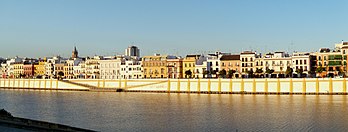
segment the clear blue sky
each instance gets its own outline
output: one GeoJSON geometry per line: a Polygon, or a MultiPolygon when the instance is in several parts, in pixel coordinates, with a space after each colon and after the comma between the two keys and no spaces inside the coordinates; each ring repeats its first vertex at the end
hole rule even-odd
{"type": "Polygon", "coordinates": [[[139,46],[142,55],[150,55],[154,53],[181,55],[193,53],[203,53],[203,51],[213,51],[217,50],[235,53],[248,49],[256,50],[260,52],[279,50],[314,51],[321,47],[331,47],[342,40],[348,40],[348,0],[342,0],[329,1],[325,0],[232,0],[221,1],[205,0],[0,0],[0,56],[5,57],[21,56],[38,57],[57,55],[70,56],[75,43],[81,56],[104,55],[112,55],[116,53],[123,53],[127,46],[133,44],[139,46]]]}

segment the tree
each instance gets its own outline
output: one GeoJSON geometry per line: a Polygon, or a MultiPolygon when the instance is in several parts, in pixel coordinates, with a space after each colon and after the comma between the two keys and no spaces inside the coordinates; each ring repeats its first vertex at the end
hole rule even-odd
{"type": "Polygon", "coordinates": [[[253,69],[249,69],[251,70],[247,71],[248,77],[253,77],[254,73],[253,69]]]}
{"type": "Polygon", "coordinates": [[[323,77],[321,76],[323,75],[321,75],[324,70],[325,69],[321,66],[316,69],[316,73],[319,73],[319,76],[323,77]]]}
{"type": "Polygon", "coordinates": [[[192,76],[192,71],[191,70],[187,70],[186,72],[185,70],[185,77],[187,78],[191,78],[192,76]]]}
{"type": "Polygon", "coordinates": [[[296,72],[299,76],[300,75],[301,78],[303,71],[303,69],[301,68],[299,69],[297,69],[296,72]]]}
{"type": "Polygon", "coordinates": [[[234,73],[236,73],[236,70],[229,70],[228,73],[228,77],[231,78],[233,77],[234,73]]]}
{"type": "Polygon", "coordinates": [[[217,76],[218,71],[216,70],[212,70],[211,74],[214,74],[215,76],[216,78],[217,76]]]}
{"type": "Polygon", "coordinates": [[[58,77],[61,78],[64,76],[64,72],[60,71],[59,73],[58,71],[58,77]]]}
{"type": "Polygon", "coordinates": [[[259,69],[258,67],[255,72],[259,74],[263,73],[263,69],[261,68],[259,69]]]}
{"type": "Polygon", "coordinates": [[[289,67],[288,66],[285,73],[287,77],[292,77],[293,69],[289,67]]]}
{"type": "Polygon", "coordinates": [[[274,71],[273,69],[268,69],[267,68],[266,73],[269,75],[275,72],[274,71]]]}
{"type": "Polygon", "coordinates": [[[204,79],[206,75],[210,74],[209,71],[205,70],[203,72],[203,77],[204,79]]]}
{"type": "Polygon", "coordinates": [[[338,67],[337,69],[336,67],[336,71],[338,68],[338,75],[340,76],[344,76],[344,73],[342,69],[338,67]]]}
{"type": "Polygon", "coordinates": [[[225,78],[227,73],[225,69],[221,69],[223,70],[219,71],[219,76],[223,78],[225,78]]]}
{"type": "Polygon", "coordinates": [[[25,74],[20,73],[19,76],[19,78],[24,78],[25,76],[25,74]]]}

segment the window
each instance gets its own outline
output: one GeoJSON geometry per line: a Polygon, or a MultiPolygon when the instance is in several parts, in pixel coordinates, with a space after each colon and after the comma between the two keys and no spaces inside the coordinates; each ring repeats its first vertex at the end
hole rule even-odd
{"type": "Polygon", "coordinates": [[[218,62],[216,62],[216,66],[219,66],[218,62]]]}
{"type": "Polygon", "coordinates": [[[296,60],[296,65],[298,65],[298,60],[296,60]]]}
{"type": "Polygon", "coordinates": [[[302,65],[302,60],[300,60],[300,65],[302,65]]]}
{"type": "Polygon", "coordinates": [[[307,64],[307,62],[308,61],[304,60],[304,64],[307,64]]]}

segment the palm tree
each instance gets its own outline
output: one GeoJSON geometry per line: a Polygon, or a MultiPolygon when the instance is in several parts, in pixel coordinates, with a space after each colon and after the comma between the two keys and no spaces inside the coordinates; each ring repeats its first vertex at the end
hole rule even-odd
{"type": "Polygon", "coordinates": [[[321,75],[324,70],[325,69],[321,66],[316,69],[316,73],[319,73],[319,76],[323,77],[321,76],[323,75],[321,75]]]}

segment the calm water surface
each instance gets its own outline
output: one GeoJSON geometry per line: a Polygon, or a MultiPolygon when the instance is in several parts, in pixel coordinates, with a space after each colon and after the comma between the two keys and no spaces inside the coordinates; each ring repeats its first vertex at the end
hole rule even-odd
{"type": "Polygon", "coordinates": [[[65,124],[85,128],[101,131],[316,131],[348,131],[348,96],[342,95],[336,95],[332,96],[328,95],[251,95],[218,95],[196,94],[178,94],[156,93],[108,93],[86,92],[64,92],[9,90],[0,90],[0,109],[3,108],[9,111],[15,116],[65,124]]]}

